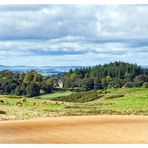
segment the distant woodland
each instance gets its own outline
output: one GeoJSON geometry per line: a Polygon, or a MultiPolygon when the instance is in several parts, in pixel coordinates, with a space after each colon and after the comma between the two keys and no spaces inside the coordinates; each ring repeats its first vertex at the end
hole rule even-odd
{"type": "Polygon", "coordinates": [[[89,67],[72,70],[72,69],[67,73],[63,76],[64,87],[69,89],[70,88],[80,88],[84,90],[91,90],[96,89],[94,90],[111,88],[132,87],[148,87],[148,69],[140,67],[135,64],[131,64],[122,62],[115,62],[111,63],[102,65],[98,65],[94,67],[89,67]]]}
{"type": "Polygon", "coordinates": [[[5,95],[12,94],[10,95],[14,94],[20,96],[22,95],[25,96],[29,97],[38,96],[45,93],[51,93],[52,91],[52,84],[51,79],[48,78],[44,79],[43,78],[41,75],[34,71],[32,71],[25,73],[14,73],[8,70],[5,70],[0,72],[0,94],[7,94],[5,95]]]}
{"type": "MultiPolygon", "coordinates": [[[[140,67],[135,64],[131,64],[122,62],[115,62],[107,64],[94,66],[94,67],[84,67],[72,70],[57,78],[58,80],[62,81],[64,90],[86,91],[104,89],[112,88],[133,87],[143,87],[148,88],[148,69],[140,67]]],[[[54,88],[54,79],[51,77],[47,77],[45,78],[36,72],[32,71],[24,73],[17,73],[7,70],[5,70],[0,72],[0,94],[4,94],[8,95],[11,94],[20,96],[24,96],[31,97],[38,96],[44,94],[52,93],[52,91],[54,88]]]]}

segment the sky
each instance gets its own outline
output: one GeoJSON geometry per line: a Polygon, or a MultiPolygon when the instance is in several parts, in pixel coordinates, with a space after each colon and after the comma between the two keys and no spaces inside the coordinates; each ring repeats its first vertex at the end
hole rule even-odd
{"type": "Polygon", "coordinates": [[[8,65],[10,66],[15,65],[38,66],[89,66],[117,61],[122,61],[132,63],[136,63],[139,65],[148,65],[148,5],[61,5],[37,5],[0,5],[0,65],[8,65]]]}

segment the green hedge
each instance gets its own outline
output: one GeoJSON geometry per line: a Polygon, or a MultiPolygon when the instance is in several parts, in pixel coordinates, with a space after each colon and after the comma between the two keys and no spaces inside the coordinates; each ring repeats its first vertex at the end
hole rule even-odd
{"type": "Polygon", "coordinates": [[[125,96],[121,94],[116,94],[118,95],[111,95],[104,98],[107,99],[111,99],[123,97],[125,96]]]}
{"type": "Polygon", "coordinates": [[[103,97],[103,94],[100,94],[96,91],[92,91],[90,92],[81,92],[72,94],[68,96],[64,96],[55,98],[52,100],[57,101],[73,102],[80,103],[89,102],[100,98],[103,97]]]}

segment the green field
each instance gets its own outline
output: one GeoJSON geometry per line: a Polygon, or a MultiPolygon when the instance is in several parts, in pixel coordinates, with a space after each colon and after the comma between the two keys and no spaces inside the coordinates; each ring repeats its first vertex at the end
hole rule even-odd
{"type": "Polygon", "coordinates": [[[65,96],[67,96],[73,93],[70,91],[66,91],[64,92],[57,92],[50,94],[48,94],[40,96],[42,99],[52,99],[58,97],[65,96]]]}
{"type": "Polygon", "coordinates": [[[91,102],[81,103],[66,102],[56,101],[52,101],[51,97],[52,98],[57,97],[63,95],[70,95],[71,93],[72,92],[67,92],[61,93],[59,92],[52,94],[41,96],[42,99],[28,98],[27,97],[25,102],[23,102],[21,106],[17,106],[15,102],[20,101],[23,99],[13,96],[0,96],[0,101],[4,101],[4,103],[0,102],[0,120],[8,120],[23,119],[27,119],[41,117],[61,116],[80,115],[86,115],[107,114],[128,115],[148,115],[148,89],[146,88],[121,88],[119,89],[111,89],[102,97],[96,100],[91,102]],[[6,114],[5,114],[1,111],[5,111],[6,114]]]}

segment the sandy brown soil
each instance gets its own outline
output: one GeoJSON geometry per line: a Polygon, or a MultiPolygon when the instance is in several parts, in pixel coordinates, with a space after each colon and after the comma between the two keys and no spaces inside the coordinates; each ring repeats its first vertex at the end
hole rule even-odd
{"type": "Polygon", "coordinates": [[[148,143],[148,116],[112,116],[106,115],[102,116],[100,115],[98,116],[90,116],[68,117],[56,117],[45,119],[28,120],[22,121],[0,121],[0,143],[57,143],[113,143],[148,143]]]}

